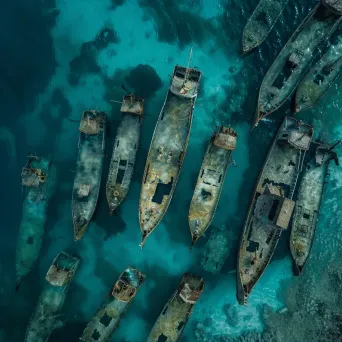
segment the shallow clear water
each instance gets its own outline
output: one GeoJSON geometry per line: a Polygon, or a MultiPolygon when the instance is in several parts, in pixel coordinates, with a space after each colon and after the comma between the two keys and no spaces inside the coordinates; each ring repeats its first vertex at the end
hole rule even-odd
{"type": "MultiPolygon", "coordinates": [[[[65,325],[51,336],[50,341],[77,341],[87,322],[97,309],[123,269],[129,265],[139,268],[148,277],[111,340],[135,342],[145,341],[154,322],[186,271],[202,275],[207,283],[181,340],[189,342],[229,341],[251,332],[248,341],[324,341],[339,341],[336,332],[341,326],[341,293],[342,266],[339,256],[342,236],[341,205],[342,185],[340,168],[332,167],[326,189],[314,246],[304,274],[296,280],[292,275],[287,233],[283,235],[271,264],[249,298],[249,307],[238,306],[235,295],[235,268],[238,243],[255,182],[275,132],[284,115],[291,115],[289,102],[250,133],[262,77],[291,34],[316,2],[291,0],[265,43],[250,55],[240,59],[241,36],[244,25],[258,1],[218,0],[114,0],[35,1],[29,5],[22,1],[5,5],[0,14],[0,86],[1,106],[0,149],[3,162],[1,172],[3,183],[1,204],[0,277],[0,341],[23,341],[27,324],[42,288],[48,267],[59,251],[64,250],[79,256],[82,262],[71,287],[63,310],[65,325]],[[129,195],[113,217],[109,217],[103,184],[95,217],[83,239],[74,244],[71,214],[71,194],[77,155],[78,124],[69,120],[78,120],[85,109],[96,108],[106,111],[109,119],[103,179],[107,177],[110,156],[116,130],[120,119],[119,106],[109,99],[120,101],[124,93],[121,84],[146,99],[141,145],[129,195]],[[193,50],[192,64],[203,72],[188,149],[178,185],[169,209],[162,222],[148,239],[144,251],[139,248],[141,238],[138,215],[140,185],[150,141],[167,89],[174,64],[186,65],[191,46],[193,50]],[[36,267],[15,293],[15,246],[22,214],[20,170],[29,151],[51,158],[57,170],[57,188],[50,202],[43,246],[36,267]],[[207,142],[215,126],[231,124],[239,135],[234,158],[236,166],[229,169],[218,209],[211,227],[190,253],[188,248],[191,240],[187,221],[188,209],[207,142]],[[93,41],[104,27],[114,30],[107,47],[98,41],[96,49],[85,43],[93,41]],[[265,328],[268,335],[258,336],[265,328]]],[[[328,144],[341,138],[341,78],[313,109],[297,116],[315,125],[316,136],[328,144]]]]}

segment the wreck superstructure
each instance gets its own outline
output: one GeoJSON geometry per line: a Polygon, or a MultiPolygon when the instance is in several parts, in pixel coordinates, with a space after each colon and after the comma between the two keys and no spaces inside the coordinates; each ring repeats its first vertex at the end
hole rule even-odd
{"type": "Polygon", "coordinates": [[[120,204],[126,196],[128,192],[133,174],[136,156],[139,145],[144,101],[143,99],[132,95],[128,95],[123,98],[123,102],[121,108],[122,120],[118,129],[114,144],[106,187],[106,195],[111,214],[120,204]]]}
{"type": "Polygon", "coordinates": [[[187,148],[191,125],[194,106],[197,97],[197,93],[201,75],[200,71],[188,67],[176,66],[174,69],[169,89],[162,109],[157,122],[150,147],[145,168],[140,196],[139,217],[142,236],[142,240],[141,247],[145,244],[146,239],[161,221],[171,201],[176,186],[187,148]]]}
{"type": "Polygon", "coordinates": [[[25,342],[46,342],[54,330],[63,326],[63,323],[60,312],[66,298],[70,284],[74,276],[79,264],[80,260],[64,252],[62,252],[57,255],[49,269],[45,278],[46,284],[40,296],[35,310],[29,322],[25,338],[25,342]]]}
{"type": "Polygon", "coordinates": [[[103,304],[92,319],[88,324],[83,332],[82,336],[80,337],[80,341],[85,342],[104,342],[109,340],[114,331],[118,326],[121,319],[127,309],[137,293],[138,290],[145,280],[145,275],[135,268],[128,267],[121,275],[103,304]]]}
{"type": "Polygon", "coordinates": [[[292,200],[298,179],[302,171],[304,159],[311,142],[313,133],[313,127],[289,117],[286,117],[280,127],[269,151],[255,190],[244,227],[240,245],[237,267],[237,297],[240,304],[247,305],[247,299],[253,288],[262,275],[270,261],[276,247],[282,231],[287,229],[296,203],[292,200]]]}
{"type": "Polygon", "coordinates": [[[97,110],[91,110],[83,112],[80,124],[79,150],[72,197],[72,212],[74,228],[74,237],[75,241],[82,238],[95,210],[97,204],[100,187],[103,163],[105,143],[105,113],[97,110]]]}
{"type": "Polygon", "coordinates": [[[192,245],[199,239],[209,226],[214,216],[218,203],[223,186],[227,170],[231,162],[231,157],[232,151],[236,149],[237,133],[230,127],[221,127],[219,131],[212,137],[205,154],[197,181],[190,206],[189,215],[189,223],[192,240],[192,245]]]}
{"type": "Polygon", "coordinates": [[[338,43],[329,47],[327,51],[313,67],[309,71],[298,87],[295,100],[295,111],[298,112],[311,107],[321,99],[331,85],[341,73],[342,67],[342,37],[338,36],[338,43]]]}
{"type": "Polygon", "coordinates": [[[318,49],[330,36],[335,30],[340,22],[342,17],[332,12],[323,5],[320,2],[308,15],[292,36],[271,66],[264,78],[259,93],[258,105],[254,125],[257,125],[259,121],[280,107],[292,94],[312,62],[315,55],[318,49]]]}
{"type": "Polygon", "coordinates": [[[322,196],[330,161],[334,160],[338,166],[338,158],[336,152],[333,151],[334,146],[331,147],[316,143],[312,143],[309,154],[309,160],[306,166],[301,180],[299,186],[292,223],[290,242],[290,247],[295,266],[296,274],[300,274],[308,258],[312,246],[317,223],[322,196]]]}
{"type": "Polygon", "coordinates": [[[250,51],[260,45],[266,38],[269,33],[272,29],[285,7],[287,0],[260,0],[259,4],[258,4],[250,18],[248,20],[243,32],[242,45],[242,53],[244,54],[250,51]]]}
{"type": "Polygon", "coordinates": [[[202,292],[204,288],[204,281],[201,277],[187,273],[185,273],[182,278],[180,285],[165,306],[152,329],[146,342],[157,342],[161,341],[166,342],[175,342],[179,341],[186,325],[191,315],[193,308],[202,292]]]}

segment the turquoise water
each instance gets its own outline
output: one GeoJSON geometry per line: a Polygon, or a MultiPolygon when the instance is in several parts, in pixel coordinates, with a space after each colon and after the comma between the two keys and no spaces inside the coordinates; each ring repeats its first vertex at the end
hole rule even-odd
{"type": "MultiPolygon", "coordinates": [[[[1,168],[3,182],[1,251],[0,266],[0,341],[18,342],[23,340],[27,324],[42,288],[45,274],[54,257],[62,249],[79,256],[82,261],[72,285],[63,312],[66,325],[51,336],[50,341],[77,341],[86,323],[95,312],[124,268],[129,265],[139,268],[148,277],[114,335],[112,341],[144,342],[154,322],[186,271],[200,274],[205,278],[206,286],[187,326],[182,340],[187,342],[244,341],[340,341],[342,326],[341,304],[342,267],[339,249],[342,241],[341,170],[332,165],[311,257],[302,276],[295,279],[292,274],[288,235],[284,234],[271,264],[250,297],[248,307],[238,306],[235,295],[235,268],[238,243],[250,199],[259,171],[276,130],[283,117],[291,114],[289,102],[250,133],[256,105],[257,95],[263,76],[281,48],[315,2],[290,0],[286,9],[265,43],[257,51],[241,59],[238,54],[242,30],[257,1],[219,0],[74,0],[35,1],[29,5],[22,1],[6,5],[1,13],[0,93],[2,110],[0,133],[0,149],[4,162],[1,168]],[[120,100],[124,94],[121,84],[146,99],[141,144],[131,190],[115,216],[109,217],[103,184],[95,217],[83,239],[74,244],[71,214],[71,196],[77,155],[78,124],[69,120],[78,120],[84,110],[94,107],[107,112],[109,123],[103,179],[106,179],[116,130],[120,119],[119,106],[109,100],[120,100]],[[192,64],[203,72],[187,154],[172,203],[162,222],[148,239],[143,251],[139,247],[141,237],[138,220],[140,183],[153,130],[165,97],[174,64],[186,64],[191,47],[193,51],[192,64]],[[22,204],[20,170],[29,151],[51,158],[57,170],[57,189],[49,204],[44,243],[36,267],[15,293],[15,246],[21,218],[22,204]],[[239,134],[237,149],[233,155],[237,166],[229,169],[216,216],[205,237],[189,253],[190,235],[187,219],[188,209],[207,142],[215,126],[231,124],[239,134]],[[104,28],[109,32],[105,40],[101,39],[104,28]]],[[[315,125],[316,137],[330,144],[341,137],[341,78],[330,89],[322,101],[311,110],[297,116],[315,125]]]]}

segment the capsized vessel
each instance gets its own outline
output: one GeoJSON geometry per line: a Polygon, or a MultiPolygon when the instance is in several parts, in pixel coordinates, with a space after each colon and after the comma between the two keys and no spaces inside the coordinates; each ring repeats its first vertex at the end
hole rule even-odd
{"type": "Polygon", "coordinates": [[[139,216],[142,239],[140,246],[143,246],[147,238],[161,221],[171,201],[176,186],[187,148],[191,125],[194,106],[197,96],[198,88],[201,76],[201,72],[195,69],[192,69],[188,67],[176,66],[173,72],[170,86],[163,107],[159,116],[153,136],[148,155],[143,178],[140,197],[139,216]]]}
{"type": "Polygon", "coordinates": [[[128,192],[133,174],[136,156],[139,145],[144,101],[145,100],[131,94],[124,97],[121,108],[122,118],[115,140],[109,170],[106,187],[106,195],[111,214],[120,204],[126,196],[128,192]]]}
{"type": "Polygon", "coordinates": [[[240,304],[247,305],[247,299],[253,288],[262,275],[270,261],[276,247],[282,231],[287,229],[296,203],[292,200],[299,175],[302,171],[304,159],[311,142],[313,134],[313,127],[289,117],[285,117],[272,144],[261,172],[252,200],[244,227],[239,250],[237,268],[237,297],[240,304]]]}
{"type": "Polygon", "coordinates": [[[138,290],[145,280],[145,275],[135,268],[127,267],[121,275],[103,304],[86,327],[80,339],[83,342],[104,342],[110,339],[114,331],[118,326],[121,319],[127,309],[134,298],[138,290]]]}
{"type": "Polygon", "coordinates": [[[256,113],[254,125],[257,125],[259,121],[280,107],[291,95],[303,77],[311,63],[318,49],[330,36],[334,32],[341,20],[341,16],[333,13],[322,4],[320,2],[308,15],[294,33],[271,66],[264,78],[259,92],[258,107],[256,113]]]}
{"type": "Polygon", "coordinates": [[[65,301],[70,284],[74,276],[79,264],[79,259],[71,255],[61,251],[54,260],[47,273],[45,278],[46,284],[40,296],[35,310],[29,322],[25,338],[25,342],[46,342],[54,330],[63,326],[60,311],[65,301]]]}
{"type": "Polygon", "coordinates": [[[192,245],[199,239],[209,226],[214,216],[218,203],[223,186],[227,169],[231,162],[231,157],[232,151],[236,149],[237,133],[230,127],[224,127],[222,126],[218,132],[213,135],[207,148],[202,164],[193,195],[188,216],[191,235],[192,237],[192,245]]]}
{"type": "Polygon", "coordinates": [[[260,0],[252,15],[248,20],[243,32],[242,47],[242,53],[244,54],[257,47],[264,41],[278,19],[282,12],[285,7],[287,0],[260,0]]]}
{"type": "Polygon", "coordinates": [[[331,85],[341,73],[342,67],[342,37],[339,35],[337,44],[331,45],[325,54],[321,58],[309,71],[298,87],[295,99],[295,111],[298,112],[304,109],[307,109],[313,106],[316,102],[320,100],[331,85]]]}
{"type": "Polygon", "coordinates": [[[301,273],[309,255],[313,242],[324,187],[330,161],[333,159],[338,166],[338,158],[336,152],[332,150],[339,142],[332,146],[328,146],[317,143],[312,143],[308,155],[309,159],[306,166],[299,186],[293,218],[290,240],[290,247],[295,267],[295,272],[297,275],[301,273]]]}
{"type": "Polygon", "coordinates": [[[167,303],[159,316],[148,337],[147,342],[158,342],[162,341],[167,342],[175,342],[179,341],[186,325],[191,315],[193,308],[202,292],[204,288],[204,282],[203,278],[198,276],[187,273],[185,273],[178,288],[167,303]]]}
{"type": "Polygon", "coordinates": [[[72,212],[74,228],[74,237],[75,241],[82,238],[95,210],[97,204],[100,187],[105,145],[105,113],[97,110],[84,111],[80,124],[79,150],[72,197],[72,212]]]}

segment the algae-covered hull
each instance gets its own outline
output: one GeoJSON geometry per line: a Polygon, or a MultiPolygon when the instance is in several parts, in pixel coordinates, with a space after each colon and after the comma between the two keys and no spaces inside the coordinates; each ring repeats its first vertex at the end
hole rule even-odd
{"type": "Polygon", "coordinates": [[[260,175],[244,227],[239,250],[237,269],[237,295],[239,303],[246,305],[248,296],[269,263],[276,247],[282,231],[287,229],[292,215],[295,203],[292,199],[298,178],[302,170],[303,163],[306,153],[310,146],[313,130],[311,126],[287,116],[282,123],[268,154],[260,175]]]}

